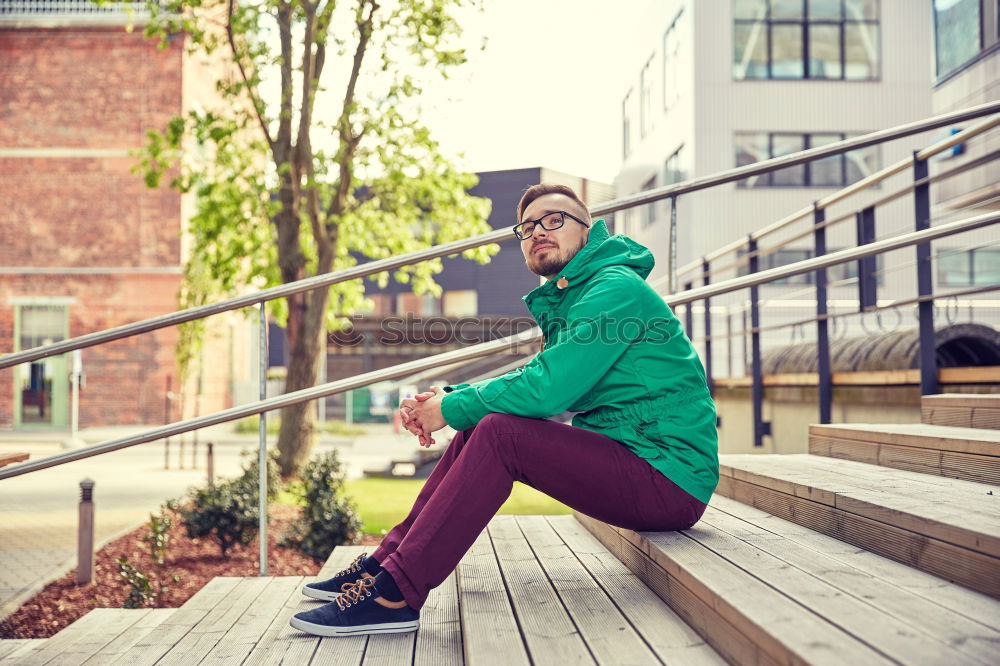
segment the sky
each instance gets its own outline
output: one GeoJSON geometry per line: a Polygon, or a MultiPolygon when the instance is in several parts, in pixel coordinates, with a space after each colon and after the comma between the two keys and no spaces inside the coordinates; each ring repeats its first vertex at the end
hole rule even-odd
{"type": "Polygon", "coordinates": [[[429,108],[425,120],[446,153],[465,156],[458,163],[471,172],[542,166],[609,183],[614,179],[621,162],[621,101],[629,85],[630,51],[627,35],[636,10],[646,4],[640,0],[487,0],[485,11],[470,16],[464,23],[469,43],[478,46],[484,34],[487,38],[485,50],[471,49],[469,60],[450,81],[436,86],[433,108],[429,108]]]}

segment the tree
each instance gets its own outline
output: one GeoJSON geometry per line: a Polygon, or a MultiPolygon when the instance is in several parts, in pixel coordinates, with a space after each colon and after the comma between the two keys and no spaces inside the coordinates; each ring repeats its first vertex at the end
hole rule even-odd
{"type": "MultiPolygon", "coordinates": [[[[145,31],[165,46],[179,34],[186,34],[188,48],[202,51],[228,65],[231,75],[218,81],[219,105],[174,118],[164,130],[149,130],[141,165],[148,185],[156,188],[169,173],[171,187],[196,194],[196,212],[190,224],[193,246],[182,296],[182,307],[235,293],[242,289],[287,283],[355,265],[357,256],[383,258],[488,231],[489,202],[466,194],[478,179],[450,164],[420,121],[420,95],[432,76],[445,76],[465,59],[457,13],[469,0],[160,0],[147,3],[151,16],[145,31]],[[209,157],[195,161],[191,152],[209,157]]],[[[286,326],[290,355],[285,389],[290,392],[315,385],[328,331],[365,302],[361,279],[271,302],[271,315],[286,326]]],[[[278,445],[282,475],[294,476],[308,459],[315,436],[314,413],[306,403],[283,409],[278,445]]],[[[442,269],[438,259],[395,271],[396,280],[412,283],[414,292],[441,294],[432,276],[442,269]]],[[[464,257],[484,262],[498,249],[494,245],[464,252],[464,257]]],[[[376,280],[384,287],[389,276],[383,272],[376,280]]]]}

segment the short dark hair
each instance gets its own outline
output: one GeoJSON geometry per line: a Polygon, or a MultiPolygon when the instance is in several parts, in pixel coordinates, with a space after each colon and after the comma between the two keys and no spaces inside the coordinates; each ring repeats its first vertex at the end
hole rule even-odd
{"type": "Polygon", "coordinates": [[[533,201],[542,196],[550,194],[563,194],[578,204],[582,211],[585,213],[586,221],[591,222],[590,214],[587,206],[579,197],[573,189],[565,185],[548,183],[540,183],[527,188],[523,194],[516,208],[516,222],[522,222],[521,217],[524,211],[533,201]]]}

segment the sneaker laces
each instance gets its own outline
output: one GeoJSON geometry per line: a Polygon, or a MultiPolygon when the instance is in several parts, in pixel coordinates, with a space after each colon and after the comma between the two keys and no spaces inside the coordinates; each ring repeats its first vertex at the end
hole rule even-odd
{"type": "Polygon", "coordinates": [[[375,578],[361,578],[355,583],[345,583],[342,587],[343,593],[334,600],[342,611],[364,598],[371,597],[375,582],[375,578]]]}
{"type": "Polygon", "coordinates": [[[350,565],[336,574],[335,577],[337,577],[361,571],[363,568],[362,562],[367,557],[367,553],[361,553],[352,561],[350,565]]]}

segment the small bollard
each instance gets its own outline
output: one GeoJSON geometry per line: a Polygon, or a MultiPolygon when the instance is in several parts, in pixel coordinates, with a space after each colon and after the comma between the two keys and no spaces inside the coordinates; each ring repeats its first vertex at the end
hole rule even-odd
{"type": "Polygon", "coordinates": [[[93,495],[94,481],[90,479],[85,479],[80,482],[81,498],[79,505],[78,544],[78,563],[76,579],[77,584],[88,584],[92,582],[94,574],[94,512],[93,495]]]}
{"type": "Polygon", "coordinates": [[[170,438],[166,438],[164,442],[164,470],[169,470],[169,458],[170,442],[170,438]]]}
{"type": "Polygon", "coordinates": [[[214,487],[214,446],[212,442],[207,442],[207,478],[209,487],[214,487]]]}

